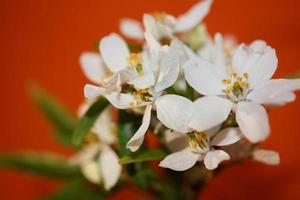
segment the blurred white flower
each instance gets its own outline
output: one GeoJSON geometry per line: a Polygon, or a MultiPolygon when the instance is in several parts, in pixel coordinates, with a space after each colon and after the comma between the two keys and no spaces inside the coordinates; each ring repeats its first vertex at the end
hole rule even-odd
{"type": "Polygon", "coordinates": [[[189,124],[192,128],[203,131],[207,130],[225,121],[232,110],[236,115],[236,120],[244,136],[253,143],[261,142],[268,137],[270,130],[268,116],[266,110],[261,104],[268,106],[269,105],[278,106],[295,100],[295,96],[294,91],[300,89],[300,79],[289,80],[283,79],[271,79],[277,68],[277,58],[275,50],[262,41],[256,41],[248,47],[243,44],[236,49],[231,60],[230,64],[225,63],[223,56],[216,56],[217,60],[213,62],[195,57],[189,61],[184,66],[184,71],[186,80],[196,91],[205,96],[195,101],[196,108],[193,112],[193,118],[189,124]]]}
{"type": "MultiPolygon", "coordinates": [[[[163,167],[178,171],[184,171],[194,166],[197,161],[203,161],[207,169],[212,170],[216,168],[219,164],[221,162],[229,159],[229,155],[224,151],[214,147],[223,146],[232,144],[240,140],[241,136],[239,128],[229,128],[219,131],[220,127],[215,127],[205,132],[195,129],[189,127],[189,122],[192,118],[192,112],[195,108],[194,103],[183,97],[175,95],[167,95],[160,97],[156,104],[157,108],[157,117],[165,126],[176,131],[171,134],[175,134],[174,139],[177,143],[187,144],[186,138],[179,137],[180,133],[188,138],[188,146],[181,150],[167,156],[164,160],[160,162],[160,166],[163,167]]],[[[168,144],[173,149],[178,149],[178,145],[176,146],[168,144]]],[[[201,121],[197,122],[201,124],[201,121]]]]}
{"type": "MultiPolygon", "coordinates": [[[[150,32],[158,40],[166,37],[168,38],[172,38],[174,33],[178,33],[185,32],[189,31],[201,22],[206,16],[209,13],[211,5],[213,1],[211,0],[201,0],[189,9],[185,14],[181,15],[176,18],[174,16],[163,13],[144,14],[143,21],[144,26],[146,32],[150,32]]],[[[121,20],[120,25],[120,29],[123,34],[129,38],[140,40],[144,40],[143,34],[144,30],[142,24],[135,20],[126,18],[121,20]]]]}
{"type": "MultiPolygon", "coordinates": [[[[118,156],[115,152],[110,146],[116,143],[116,130],[115,125],[112,119],[111,107],[108,107],[102,112],[97,120],[91,130],[90,136],[96,136],[95,138],[89,139],[93,141],[88,141],[88,143],[80,152],[76,154],[70,159],[70,163],[80,167],[82,173],[86,179],[93,183],[98,184],[102,184],[106,190],[110,190],[118,181],[120,177],[121,173],[121,167],[118,156]]],[[[91,102],[86,102],[81,105],[78,112],[79,116],[82,116],[87,110],[91,104],[91,102]]]]}

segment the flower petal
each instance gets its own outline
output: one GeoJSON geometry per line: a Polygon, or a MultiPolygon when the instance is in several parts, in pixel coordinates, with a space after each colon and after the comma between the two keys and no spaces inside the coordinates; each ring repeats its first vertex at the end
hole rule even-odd
{"type": "Polygon", "coordinates": [[[137,151],[142,144],[144,139],[144,136],[149,127],[151,118],[151,115],[152,105],[148,105],[145,110],[142,122],[142,124],[135,134],[133,136],[129,141],[127,144],[127,148],[134,152],[137,151]]]}
{"type": "Polygon", "coordinates": [[[172,48],[171,47],[167,53],[163,52],[161,52],[161,56],[160,65],[158,69],[158,76],[156,82],[155,90],[156,92],[160,92],[166,89],[174,84],[178,77],[180,69],[180,60],[179,60],[177,52],[172,48]]]}
{"type": "Polygon", "coordinates": [[[268,117],[267,113],[264,107],[257,103],[253,102],[239,102],[237,105],[236,116],[236,120],[242,132],[242,133],[250,142],[255,143],[265,140],[268,136],[270,132],[270,129],[268,117]]]}
{"type": "Polygon", "coordinates": [[[176,95],[165,95],[163,96],[158,98],[155,102],[157,113],[157,117],[162,123],[163,124],[170,129],[183,133],[186,133],[190,131],[190,129],[188,126],[188,122],[191,116],[192,108],[193,103],[188,99],[184,97],[176,95]]]}
{"type": "Polygon", "coordinates": [[[144,32],[142,26],[140,22],[133,19],[125,18],[120,21],[120,29],[121,33],[125,35],[127,37],[132,39],[143,40],[144,38],[144,32]]]}
{"type": "Polygon", "coordinates": [[[222,72],[209,62],[202,60],[198,60],[196,64],[194,61],[190,61],[186,62],[184,66],[184,70],[185,78],[189,84],[190,85],[198,92],[201,94],[206,95],[222,95],[225,88],[223,83],[222,82],[226,77],[222,72]]]}
{"type": "Polygon", "coordinates": [[[211,145],[214,146],[224,146],[229,145],[235,143],[241,139],[242,137],[241,132],[239,128],[227,128],[217,133],[213,138],[211,142],[211,145]]]}
{"type": "Polygon", "coordinates": [[[200,131],[205,131],[218,125],[226,120],[233,106],[232,102],[226,99],[220,97],[212,96],[206,96],[196,100],[193,105],[192,119],[190,120],[189,125],[189,126],[195,130],[200,131]]]}
{"type": "Polygon", "coordinates": [[[204,158],[204,162],[205,166],[208,170],[212,170],[217,168],[220,162],[231,159],[230,158],[230,156],[225,152],[221,150],[215,150],[207,152],[204,158]]]}
{"type": "Polygon", "coordinates": [[[169,155],[160,162],[159,166],[164,168],[168,168],[177,171],[184,171],[194,166],[195,164],[198,160],[200,156],[199,154],[194,153],[189,149],[191,148],[186,148],[182,150],[171,154],[169,155]]]}
{"type": "Polygon", "coordinates": [[[83,148],[77,153],[74,155],[69,159],[69,163],[74,166],[82,166],[88,163],[93,160],[96,155],[98,154],[99,150],[99,145],[97,144],[90,144],[92,145],[88,145],[83,148]]]}
{"type": "Polygon", "coordinates": [[[97,134],[101,141],[102,141],[107,144],[111,144],[115,142],[116,140],[115,135],[116,135],[115,131],[116,132],[114,125],[115,125],[112,119],[112,108],[113,107],[109,106],[107,108],[103,110],[103,111],[98,118],[94,124],[92,130],[93,133],[97,134]]]}
{"type": "Polygon", "coordinates": [[[265,50],[263,54],[252,67],[249,66],[248,75],[249,73],[249,79],[248,79],[251,88],[254,88],[258,86],[263,83],[263,82],[268,80],[272,77],[276,70],[277,69],[278,61],[275,50],[274,49],[268,48],[269,49],[265,50]]]}
{"type": "Polygon", "coordinates": [[[133,95],[121,93],[115,92],[110,93],[112,94],[105,95],[105,96],[110,103],[115,107],[119,109],[126,109],[130,108],[130,103],[134,101],[135,99],[135,97],[133,95]]]}
{"type": "Polygon", "coordinates": [[[92,85],[88,84],[87,83],[84,87],[84,97],[90,100],[92,100],[104,94],[105,90],[105,88],[92,85]]]}
{"type": "Polygon", "coordinates": [[[95,184],[100,184],[102,177],[101,178],[100,168],[98,162],[92,160],[88,162],[87,162],[81,166],[81,171],[84,177],[89,181],[95,184]]]}
{"type": "Polygon", "coordinates": [[[120,177],[121,173],[121,166],[119,163],[119,159],[117,155],[110,147],[105,145],[102,149],[99,161],[101,172],[101,173],[103,177],[103,181],[104,187],[106,190],[110,190],[118,181],[120,177]]]}
{"type": "Polygon", "coordinates": [[[141,89],[148,88],[154,85],[155,83],[155,78],[153,73],[150,73],[146,74],[131,81],[130,80],[130,84],[135,85],[133,86],[137,89],[141,89]]]}
{"type": "Polygon", "coordinates": [[[215,55],[213,59],[214,60],[214,64],[219,68],[220,71],[221,69],[223,74],[228,74],[227,65],[226,61],[225,56],[224,46],[223,37],[220,33],[216,33],[215,36],[215,48],[214,46],[215,55]]]}
{"type": "Polygon", "coordinates": [[[280,157],[278,153],[279,152],[269,150],[257,149],[258,150],[254,150],[253,155],[253,160],[261,162],[268,165],[278,165],[280,162],[280,157]]]}
{"type": "Polygon", "coordinates": [[[80,54],[80,60],[79,58],[81,68],[86,77],[91,81],[98,84],[107,76],[107,70],[102,61],[101,56],[97,53],[87,52],[80,54]]]}
{"type": "Polygon", "coordinates": [[[127,65],[127,57],[128,57],[130,53],[126,43],[123,39],[122,37],[115,33],[113,33],[101,39],[99,46],[100,51],[104,61],[107,66],[108,67],[114,72],[118,71],[122,69],[125,69],[127,65]]]}
{"type": "Polygon", "coordinates": [[[247,97],[247,99],[252,100],[261,104],[269,105],[273,106],[274,105],[283,105],[290,102],[295,100],[295,96],[293,92],[300,89],[300,79],[290,79],[292,80],[284,79],[273,79],[268,81],[267,81],[262,85],[251,92],[247,97]]]}
{"type": "Polygon", "coordinates": [[[259,53],[263,53],[267,47],[267,43],[265,41],[261,40],[256,40],[252,42],[249,46],[250,48],[254,50],[254,51],[259,53]]]}
{"type": "Polygon", "coordinates": [[[204,0],[202,1],[201,1],[196,4],[191,8],[184,14],[178,17],[175,29],[178,32],[183,32],[188,31],[193,28],[203,20],[209,12],[213,1],[211,0],[204,0]]]}

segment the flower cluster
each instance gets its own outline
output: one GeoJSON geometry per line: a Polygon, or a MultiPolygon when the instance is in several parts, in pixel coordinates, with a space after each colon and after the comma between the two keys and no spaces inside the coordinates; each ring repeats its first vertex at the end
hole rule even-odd
{"type": "MultiPolygon", "coordinates": [[[[261,162],[274,165],[279,163],[278,152],[260,149],[256,146],[270,135],[270,127],[267,109],[276,106],[281,106],[295,100],[295,91],[300,89],[300,79],[272,79],[277,67],[278,62],[275,50],[264,41],[258,39],[250,44],[238,44],[233,37],[223,37],[219,32],[212,37],[206,30],[203,20],[211,8],[212,0],[201,0],[183,15],[176,17],[162,12],[144,14],[143,23],[130,19],[121,19],[120,28],[122,35],[138,42],[140,48],[130,49],[128,43],[118,34],[112,33],[102,38],[99,43],[99,53],[86,52],[81,55],[80,62],[84,73],[93,84],[86,84],[84,88],[84,95],[88,100],[86,107],[99,98],[104,97],[116,108],[143,115],[141,124],[127,144],[127,148],[134,152],[138,150],[143,143],[145,135],[151,123],[156,127],[163,126],[164,142],[171,153],[160,162],[159,166],[178,171],[186,170],[194,166],[196,162],[203,161],[206,168],[210,170],[217,168],[220,163],[227,160],[249,157],[261,162]]],[[[103,182],[106,189],[110,189],[118,180],[121,170],[117,155],[111,146],[117,138],[115,132],[114,123],[109,109],[102,113],[95,124],[85,149],[79,155],[75,156],[73,162],[81,167],[84,175],[91,181],[97,183],[103,182]]]]}

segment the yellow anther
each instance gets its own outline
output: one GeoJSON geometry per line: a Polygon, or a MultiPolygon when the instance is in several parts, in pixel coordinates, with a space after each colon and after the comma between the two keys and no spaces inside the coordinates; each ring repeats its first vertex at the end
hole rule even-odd
{"type": "Polygon", "coordinates": [[[189,138],[189,145],[192,150],[196,152],[203,152],[209,148],[208,145],[208,140],[207,135],[203,132],[192,132],[188,134],[189,138]]]}
{"type": "Polygon", "coordinates": [[[230,79],[226,79],[221,81],[223,82],[221,83],[226,84],[231,84],[231,80],[230,79]]]}
{"type": "Polygon", "coordinates": [[[241,82],[242,81],[242,77],[237,77],[237,81],[241,82]]]}
{"type": "Polygon", "coordinates": [[[242,75],[247,79],[248,79],[249,75],[247,72],[242,75]]]}
{"type": "Polygon", "coordinates": [[[128,64],[133,67],[135,68],[142,64],[143,60],[142,61],[142,57],[140,53],[133,53],[129,55],[127,59],[128,64]]]}
{"type": "Polygon", "coordinates": [[[235,73],[234,71],[231,75],[232,77],[236,77],[237,75],[236,71],[235,73]]]}

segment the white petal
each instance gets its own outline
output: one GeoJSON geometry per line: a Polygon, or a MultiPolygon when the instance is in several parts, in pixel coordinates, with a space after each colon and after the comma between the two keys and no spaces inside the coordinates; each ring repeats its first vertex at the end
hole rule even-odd
{"type": "Polygon", "coordinates": [[[200,156],[199,154],[194,153],[189,149],[191,148],[186,148],[186,149],[173,153],[169,155],[160,162],[159,166],[162,167],[171,169],[177,171],[184,171],[194,166],[195,164],[198,160],[200,156]]]}
{"type": "Polygon", "coordinates": [[[134,101],[135,99],[135,97],[129,94],[125,94],[116,92],[113,92],[113,93],[106,95],[105,96],[110,103],[115,107],[119,109],[125,109],[130,108],[130,103],[134,101]]]}
{"type": "Polygon", "coordinates": [[[188,122],[191,116],[192,107],[193,103],[188,99],[184,97],[176,95],[165,95],[163,96],[158,98],[155,102],[157,113],[157,117],[162,123],[163,124],[170,129],[183,133],[186,133],[190,131],[190,129],[188,126],[188,122]]]}
{"type": "Polygon", "coordinates": [[[253,102],[239,102],[237,106],[236,115],[236,120],[243,134],[250,142],[255,143],[265,140],[268,136],[270,132],[270,129],[268,117],[267,113],[264,107],[257,103],[253,102]]]}
{"type": "Polygon", "coordinates": [[[207,153],[204,158],[204,162],[205,166],[208,170],[212,170],[217,168],[220,162],[221,163],[223,161],[228,160],[230,159],[229,155],[225,152],[221,150],[215,150],[207,152],[207,153]]]}
{"type": "Polygon", "coordinates": [[[261,40],[256,40],[252,42],[249,46],[251,48],[256,52],[261,53],[263,53],[267,47],[267,43],[265,41],[261,40]]]}
{"type": "Polygon", "coordinates": [[[193,109],[192,118],[189,124],[190,127],[198,131],[205,131],[218,125],[226,120],[228,116],[231,111],[233,104],[232,102],[226,99],[220,97],[212,96],[206,96],[196,100],[193,105],[193,109]]]}
{"type": "Polygon", "coordinates": [[[214,59],[214,64],[220,69],[218,70],[222,70],[223,75],[228,73],[226,60],[225,57],[224,44],[222,35],[220,33],[216,33],[218,34],[215,34],[215,47],[214,52],[215,50],[215,55],[213,59],[214,59]]]}
{"type": "Polygon", "coordinates": [[[120,21],[120,29],[121,33],[125,35],[126,37],[139,40],[143,40],[144,38],[144,32],[142,26],[140,22],[132,19],[125,18],[120,21]]]}
{"type": "Polygon", "coordinates": [[[178,17],[175,29],[178,32],[183,32],[187,31],[191,29],[201,22],[206,16],[209,13],[211,5],[213,1],[211,0],[203,0],[194,5],[193,7],[184,14],[178,17]]]}
{"type": "Polygon", "coordinates": [[[130,53],[126,43],[118,34],[113,33],[101,39],[99,46],[100,51],[104,61],[109,68],[114,72],[118,71],[122,69],[125,69],[127,65],[127,57],[128,57],[130,53]]]}
{"type": "Polygon", "coordinates": [[[254,150],[253,155],[253,159],[256,161],[258,161],[268,165],[278,165],[280,162],[280,157],[278,153],[278,152],[268,150],[258,149],[259,150],[254,150]]]}
{"type": "Polygon", "coordinates": [[[271,79],[277,68],[278,61],[275,50],[274,49],[268,48],[268,50],[265,50],[262,56],[257,60],[253,66],[249,66],[248,75],[249,73],[249,79],[248,79],[251,88],[254,88],[258,86],[265,81],[271,79]]]}
{"type": "Polygon", "coordinates": [[[101,141],[102,141],[107,144],[111,144],[115,142],[116,138],[115,139],[116,132],[114,124],[115,125],[112,119],[112,108],[113,107],[109,106],[107,108],[103,110],[103,111],[98,118],[94,124],[92,131],[93,133],[97,134],[101,141]]]}
{"type": "Polygon", "coordinates": [[[180,151],[188,146],[188,139],[187,135],[183,134],[179,132],[170,130],[166,130],[164,133],[164,141],[167,148],[172,152],[180,151]]]}
{"type": "Polygon", "coordinates": [[[148,14],[144,14],[143,17],[143,22],[146,32],[151,33],[152,33],[154,28],[155,28],[155,24],[156,24],[155,20],[152,16],[148,14]]]}
{"type": "Polygon", "coordinates": [[[99,150],[99,145],[97,144],[91,144],[86,146],[73,156],[69,159],[69,163],[72,165],[77,166],[82,166],[88,163],[93,160],[96,155],[98,154],[99,150]]]}
{"type": "Polygon", "coordinates": [[[135,85],[133,86],[137,89],[141,89],[148,88],[154,85],[155,83],[155,78],[153,73],[150,73],[146,74],[131,81],[130,80],[130,84],[135,85]]]}
{"type": "Polygon", "coordinates": [[[79,58],[81,68],[86,77],[91,81],[99,84],[107,75],[107,69],[104,65],[102,61],[101,56],[97,53],[87,52],[80,54],[80,60],[79,58]]]}
{"type": "Polygon", "coordinates": [[[84,177],[89,181],[95,184],[100,184],[101,180],[100,166],[99,166],[98,162],[94,161],[90,161],[81,166],[81,171],[84,177]]]}
{"type": "Polygon", "coordinates": [[[142,144],[144,139],[144,136],[149,127],[151,118],[151,112],[152,106],[150,105],[148,105],[145,110],[142,122],[142,124],[135,134],[133,136],[129,141],[127,144],[127,148],[134,152],[135,151],[137,151],[142,144]]]}
{"type": "Polygon", "coordinates": [[[145,36],[146,43],[151,52],[156,52],[160,51],[161,47],[160,43],[158,42],[150,32],[147,32],[144,34],[145,36]]]}
{"type": "Polygon", "coordinates": [[[102,149],[99,161],[102,177],[103,175],[103,180],[104,188],[107,190],[111,189],[114,185],[115,186],[118,181],[121,174],[121,166],[119,163],[119,159],[116,153],[108,146],[104,146],[102,149]]]}
{"type": "Polygon", "coordinates": [[[157,74],[158,72],[158,75],[156,84],[155,89],[156,92],[160,92],[166,89],[174,84],[178,77],[180,69],[180,61],[176,52],[172,47],[167,53],[163,52],[161,54],[162,56],[160,61],[160,65],[157,74]]]}
{"type": "Polygon", "coordinates": [[[193,61],[191,61],[187,62],[184,66],[184,70],[185,78],[189,84],[190,85],[198,92],[201,94],[206,95],[222,95],[225,88],[223,83],[221,82],[226,78],[224,77],[226,76],[222,75],[221,70],[215,69],[217,68],[207,61],[202,60],[197,62],[197,64],[193,61]]]}
{"type": "Polygon", "coordinates": [[[105,88],[92,85],[88,84],[87,83],[84,87],[84,97],[90,100],[92,100],[104,94],[105,90],[105,88]]]}
{"type": "Polygon", "coordinates": [[[212,140],[211,143],[212,146],[224,146],[229,145],[235,143],[240,140],[242,136],[239,128],[227,128],[217,133],[212,140]]]}
{"type": "Polygon", "coordinates": [[[267,105],[282,105],[284,104],[295,100],[295,96],[293,92],[300,89],[300,79],[289,79],[291,80],[285,79],[274,79],[267,81],[262,85],[259,87],[254,89],[247,97],[247,99],[252,100],[259,103],[267,105]]]}

